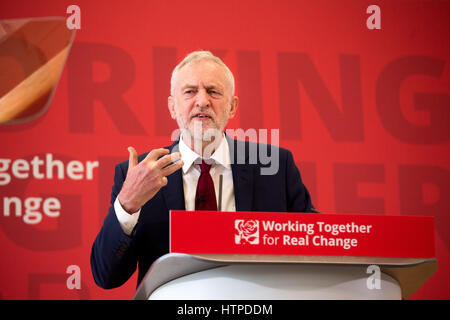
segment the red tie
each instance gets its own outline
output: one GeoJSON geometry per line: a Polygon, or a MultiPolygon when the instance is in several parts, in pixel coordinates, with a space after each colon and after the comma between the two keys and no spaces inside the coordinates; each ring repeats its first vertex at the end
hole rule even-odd
{"type": "Polygon", "coordinates": [[[200,163],[201,173],[198,182],[196,193],[195,202],[195,210],[208,210],[217,211],[217,205],[215,193],[214,184],[210,174],[209,173],[211,166],[207,164],[202,160],[201,165],[200,163]]]}

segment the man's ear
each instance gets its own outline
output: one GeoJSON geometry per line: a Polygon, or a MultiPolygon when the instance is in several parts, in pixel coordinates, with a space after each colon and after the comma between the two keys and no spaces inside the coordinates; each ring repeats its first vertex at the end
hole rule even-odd
{"type": "Polygon", "coordinates": [[[172,119],[176,119],[175,102],[174,97],[170,96],[168,98],[168,108],[171,115],[172,119]]]}
{"type": "Polygon", "coordinates": [[[239,100],[240,99],[236,96],[234,96],[231,98],[230,105],[229,118],[232,119],[235,115],[237,111],[239,100]]]}

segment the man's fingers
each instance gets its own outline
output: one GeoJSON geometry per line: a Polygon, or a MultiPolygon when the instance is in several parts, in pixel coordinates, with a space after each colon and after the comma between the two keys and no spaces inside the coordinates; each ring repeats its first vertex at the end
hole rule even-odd
{"type": "Polygon", "coordinates": [[[155,149],[149,152],[143,161],[145,162],[154,161],[158,159],[160,157],[169,153],[170,152],[168,149],[162,148],[158,148],[160,149],[155,149]]]}
{"type": "Polygon", "coordinates": [[[155,168],[161,169],[165,167],[167,165],[173,162],[175,162],[181,159],[181,153],[179,152],[174,152],[176,153],[169,154],[162,157],[157,160],[155,168]]]}
{"type": "Polygon", "coordinates": [[[138,164],[138,155],[135,149],[131,146],[129,147],[128,148],[129,154],[129,158],[128,171],[133,168],[138,164]]]}
{"type": "Polygon", "coordinates": [[[167,176],[171,174],[177,170],[179,170],[183,165],[184,164],[182,160],[180,160],[172,164],[167,166],[161,170],[161,174],[164,176],[167,176]]]}

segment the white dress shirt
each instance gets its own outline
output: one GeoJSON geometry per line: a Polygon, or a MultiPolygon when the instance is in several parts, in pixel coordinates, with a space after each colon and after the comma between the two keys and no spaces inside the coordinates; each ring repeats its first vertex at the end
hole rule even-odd
{"type": "MultiPolygon", "coordinates": [[[[233,180],[231,166],[229,147],[224,135],[222,140],[210,159],[206,159],[207,164],[213,162],[210,172],[215,188],[216,200],[219,201],[219,176],[223,175],[222,186],[222,200],[221,205],[222,211],[236,211],[235,202],[233,180]]],[[[184,164],[182,170],[183,187],[185,204],[185,209],[189,211],[195,210],[195,198],[198,180],[201,172],[199,164],[201,161],[201,157],[186,145],[180,136],[179,147],[179,151],[184,164]]],[[[113,205],[119,222],[124,232],[129,236],[138,221],[140,211],[129,215],[122,207],[117,197],[113,205]]]]}

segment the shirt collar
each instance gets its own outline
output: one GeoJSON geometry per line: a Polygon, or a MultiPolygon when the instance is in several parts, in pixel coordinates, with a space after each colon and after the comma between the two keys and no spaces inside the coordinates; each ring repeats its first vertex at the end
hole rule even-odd
{"type": "MultiPolygon", "coordinates": [[[[231,166],[229,147],[224,134],[219,145],[211,156],[211,159],[217,164],[219,164],[230,170],[231,166]]],[[[179,144],[179,151],[181,154],[181,159],[183,160],[184,164],[182,168],[184,174],[186,173],[194,163],[196,160],[202,158],[198,154],[185,144],[181,136],[180,135],[179,144]]]]}
{"type": "Polygon", "coordinates": [[[227,140],[223,134],[221,142],[215,151],[211,156],[212,157],[210,158],[214,160],[216,164],[219,164],[228,169],[231,169],[231,165],[229,147],[227,140]]]}

